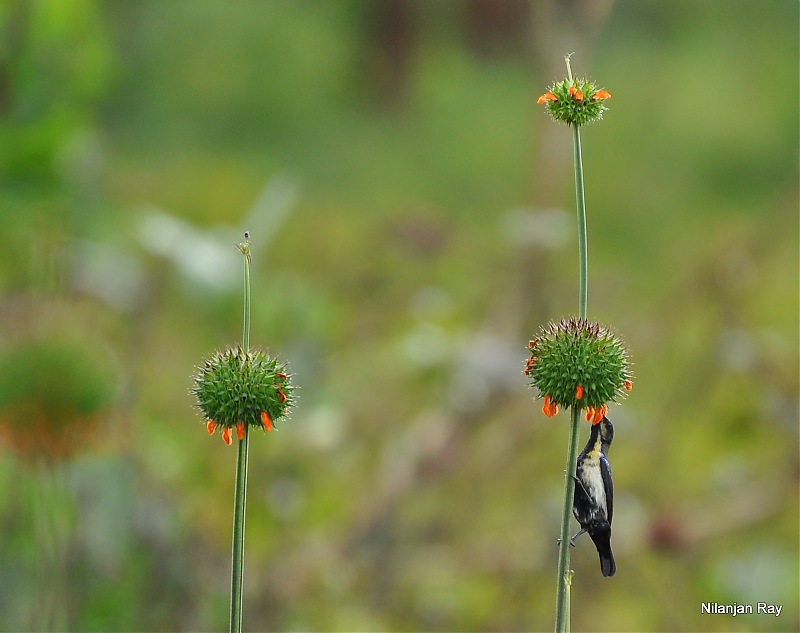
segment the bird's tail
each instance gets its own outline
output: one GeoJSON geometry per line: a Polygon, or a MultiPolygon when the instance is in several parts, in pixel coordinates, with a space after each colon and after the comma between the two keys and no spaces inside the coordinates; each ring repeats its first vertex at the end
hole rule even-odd
{"type": "Polygon", "coordinates": [[[594,543],[599,555],[601,570],[603,577],[609,577],[614,576],[616,572],[616,566],[610,543],[611,533],[609,524],[604,524],[588,531],[594,543]]]}
{"type": "Polygon", "coordinates": [[[604,577],[610,577],[615,575],[616,571],[616,566],[610,546],[605,549],[608,551],[602,551],[598,548],[599,557],[600,559],[601,571],[604,577]]]}

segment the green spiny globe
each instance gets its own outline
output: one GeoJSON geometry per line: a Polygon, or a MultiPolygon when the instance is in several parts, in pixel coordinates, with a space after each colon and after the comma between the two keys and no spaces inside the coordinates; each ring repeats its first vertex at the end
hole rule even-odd
{"type": "Polygon", "coordinates": [[[584,319],[572,318],[543,326],[537,337],[529,343],[530,357],[527,362],[525,373],[531,377],[531,386],[536,388],[541,397],[549,396],[550,402],[561,407],[598,408],[623,396],[631,387],[631,374],[627,351],[620,339],[606,328],[584,319]]]}
{"type": "Polygon", "coordinates": [[[241,423],[266,430],[278,420],[287,415],[289,410],[294,404],[294,389],[284,364],[261,351],[251,350],[246,353],[238,346],[213,353],[198,369],[194,377],[194,386],[191,391],[196,396],[198,407],[209,424],[209,433],[217,426],[230,429],[241,423]],[[269,423],[269,427],[263,418],[265,414],[269,423]]]}
{"type": "Polygon", "coordinates": [[[539,98],[538,103],[545,105],[547,111],[554,120],[570,125],[581,125],[602,119],[603,112],[607,110],[603,102],[612,96],[608,91],[598,88],[595,83],[584,79],[565,79],[553,84],[548,92],[539,98]]]}

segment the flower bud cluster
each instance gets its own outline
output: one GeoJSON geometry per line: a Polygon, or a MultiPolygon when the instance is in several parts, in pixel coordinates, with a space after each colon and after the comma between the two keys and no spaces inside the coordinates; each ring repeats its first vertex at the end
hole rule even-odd
{"type": "Polygon", "coordinates": [[[537,103],[540,105],[544,104],[547,111],[554,120],[570,125],[583,125],[590,122],[601,120],[603,112],[607,110],[604,104],[605,99],[611,98],[611,94],[606,90],[598,88],[594,83],[584,79],[565,79],[553,84],[548,92],[539,97],[537,103]]]}
{"type": "Polygon", "coordinates": [[[631,375],[627,351],[621,341],[609,329],[584,319],[573,318],[555,323],[550,323],[541,329],[538,336],[529,343],[530,356],[523,372],[531,378],[531,384],[545,400],[543,410],[547,416],[555,415],[560,407],[586,409],[588,421],[595,423],[601,420],[609,402],[615,401],[632,388],[631,375]]]}
{"type": "Polygon", "coordinates": [[[218,427],[222,429],[223,440],[228,444],[232,444],[232,432],[235,428],[239,439],[243,438],[245,424],[268,431],[275,427],[275,422],[286,415],[294,403],[293,388],[284,364],[261,351],[251,350],[245,353],[241,346],[216,352],[199,367],[194,377],[192,392],[197,398],[197,405],[207,421],[207,431],[212,435],[218,427]]]}

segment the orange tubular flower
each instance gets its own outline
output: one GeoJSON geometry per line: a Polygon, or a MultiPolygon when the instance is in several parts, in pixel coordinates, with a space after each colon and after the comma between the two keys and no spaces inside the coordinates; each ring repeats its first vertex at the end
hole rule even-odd
{"type": "Polygon", "coordinates": [[[546,394],[542,410],[544,414],[549,417],[554,417],[558,412],[558,406],[550,400],[550,396],[546,394]]]}
{"type": "Polygon", "coordinates": [[[586,407],[585,419],[593,425],[600,423],[608,411],[608,404],[604,404],[597,407],[586,407]]]}
{"type": "Polygon", "coordinates": [[[633,386],[633,385],[632,381],[628,380],[627,379],[624,383],[624,387],[626,391],[630,392],[632,390],[633,386]]]}
{"type": "Polygon", "coordinates": [[[271,431],[273,426],[270,418],[266,411],[261,411],[261,418],[262,424],[264,428],[267,432],[271,431]]]}
{"type": "Polygon", "coordinates": [[[232,443],[232,431],[231,427],[225,427],[222,432],[222,439],[229,447],[232,443]]]}
{"type": "Polygon", "coordinates": [[[576,389],[575,397],[577,400],[581,400],[583,396],[584,392],[584,389],[582,385],[578,385],[576,389]]]}
{"type": "Polygon", "coordinates": [[[608,404],[604,404],[596,408],[593,418],[591,420],[592,426],[599,424],[608,412],[608,404]]]}
{"type": "Polygon", "coordinates": [[[575,100],[579,102],[583,101],[584,96],[583,93],[574,86],[570,86],[568,91],[570,96],[572,96],[575,100]]]}
{"type": "Polygon", "coordinates": [[[548,92],[538,98],[537,104],[541,105],[546,103],[550,101],[558,101],[557,97],[553,92],[548,92]]]}
{"type": "Polygon", "coordinates": [[[600,90],[592,96],[592,100],[604,100],[610,98],[611,98],[612,95],[606,90],[600,90]]]}
{"type": "Polygon", "coordinates": [[[209,435],[213,435],[215,431],[216,427],[216,422],[212,419],[208,421],[207,426],[207,430],[209,434],[209,435]]]}
{"type": "Polygon", "coordinates": [[[244,425],[242,422],[238,422],[236,426],[238,439],[241,441],[244,439],[244,425]]]}

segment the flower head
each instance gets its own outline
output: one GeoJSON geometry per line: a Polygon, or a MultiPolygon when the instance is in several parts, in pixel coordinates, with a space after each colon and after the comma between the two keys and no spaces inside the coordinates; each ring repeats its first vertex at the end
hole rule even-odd
{"type": "Polygon", "coordinates": [[[239,347],[216,352],[200,366],[194,377],[192,392],[197,398],[197,406],[205,417],[207,430],[211,435],[220,427],[223,440],[230,445],[234,428],[239,439],[244,439],[245,425],[267,431],[275,428],[275,421],[287,415],[290,408],[294,405],[293,386],[283,364],[263,352],[252,350],[246,353],[239,347]]]}
{"type": "Polygon", "coordinates": [[[100,437],[106,438],[104,426],[116,396],[115,373],[105,357],[79,339],[49,337],[24,343],[0,354],[0,441],[35,462],[41,459],[51,462],[67,459],[83,449],[99,443],[100,437]]]}
{"type": "Polygon", "coordinates": [[[531,386],[535,387],[544,399],[543,412],[550,417],[556,414],[559,407],[585,409],[588,422],[598,423],[608,410],[608,403],[623,397],[632,387],[627,351],[619,338],[599,324],[582,319],[573,318],[550,324],[542,328],[538,336],[529,343],[530,356],[526,362],[524,373],[531,377],[531,386]]]}
{"type": "Polygon", "coordinates": [[[606,89],[600,89],[592,82],[582,78],[573,80],[567,79],[554,83],[548,91],[537,100],[537,104],[544,105],[549,113],[555,120],[571,125],[583,125],[590,122],[601,120],[603,112],[608,109],[602,103],[612,96],[606,89]]]}

